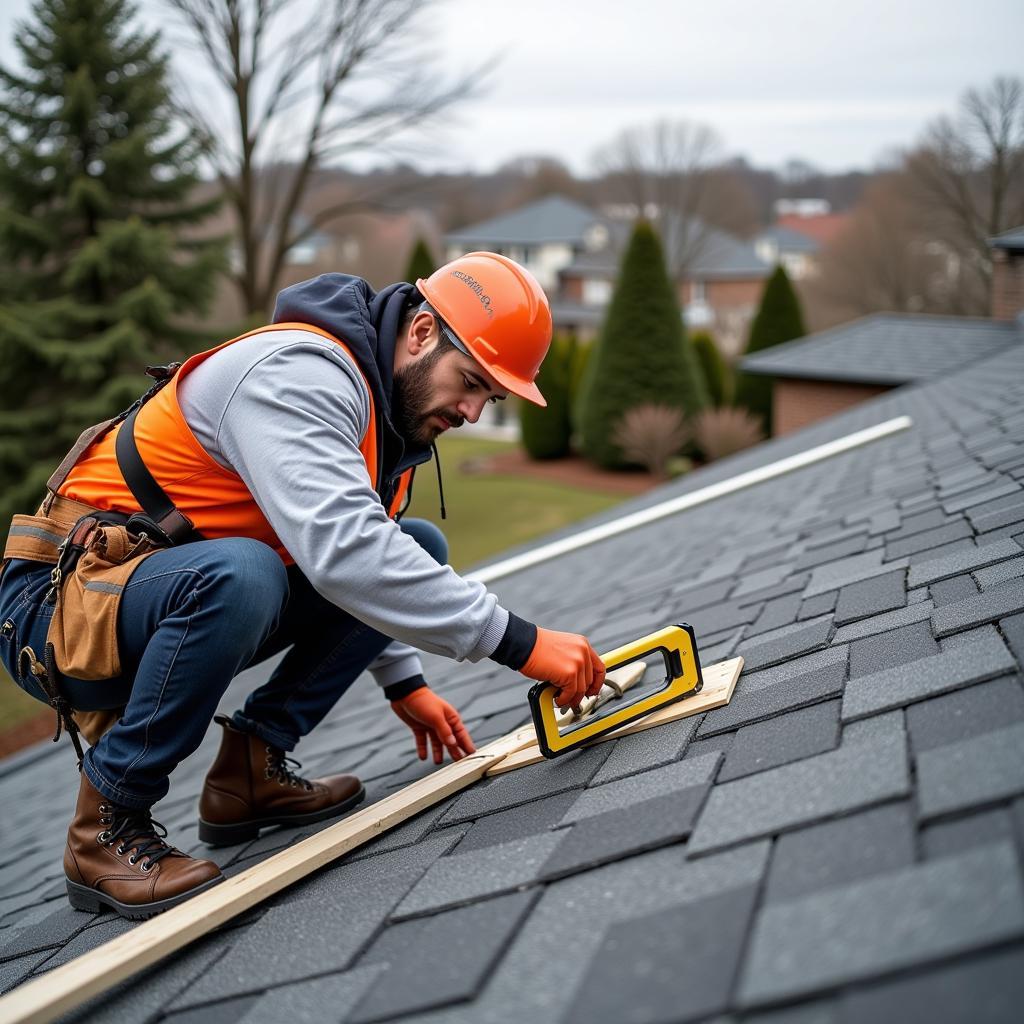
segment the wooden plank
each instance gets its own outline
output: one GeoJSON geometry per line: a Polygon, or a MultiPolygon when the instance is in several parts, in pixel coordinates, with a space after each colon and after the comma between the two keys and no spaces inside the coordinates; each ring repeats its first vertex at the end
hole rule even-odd
{"type": "MultiPolygon", "coordinates": [[[[703,670],[704,685],[700,693],[693,697],[662,708],[636,721],[595,739],[584,746],[590,746],[665,724],[728,704],[731,699],[743,665],[743,657],[739,657],[719,663],[703,670]]],[[[503,774],[545,760],[538,746],[534,743],[510,754],[486,770],[487,777],[503,774]]]]}
{"type": "Polygon", "coordinates": [[[474,754],[447,765],[391,795],[365,807],[329,827],[183,903],[143,923],[123,935],[0,997],[0,1024],[46,1024],[98,995],[334,860],[483,777],[490,765],[536,740],[532,724],[484,746],[474,754]]]}

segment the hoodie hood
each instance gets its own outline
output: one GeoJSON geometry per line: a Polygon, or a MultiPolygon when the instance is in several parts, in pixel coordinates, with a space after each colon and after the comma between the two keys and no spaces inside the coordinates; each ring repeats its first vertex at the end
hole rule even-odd
{"type": "Polygon", "coordinates": [[[394,358],[399,329],[408,306],[424,301],[415,286],[404,282],[391,285],[377,292],[362,278],[339,273],[327,273],[283,289],[278,295],[273,316],[273,323],[306,323],[324,330],[347,346],[369,383],[377,410],[383,457],[382,466],[385,475],[393,473],[399,464],[415,464],[429,457],[429,449],[424,449],[423,457],[416,451],[405,458],[405,444],[391,423],[394,358]]]}

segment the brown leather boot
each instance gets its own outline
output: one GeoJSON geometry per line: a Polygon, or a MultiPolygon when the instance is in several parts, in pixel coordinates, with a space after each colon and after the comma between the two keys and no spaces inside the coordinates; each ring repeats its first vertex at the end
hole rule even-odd
{"type": "Polygon", "coordinates": [[[106,905],[125,918],[144,919],[176,905],[224,880],[219,868],[214,862],[190,857],[165,842],[166,830],[152,819],[148,810],[135,810],[116,805],[97,791],[83,772],[76,810],[68,832],[64,863],[69,901],[75,909],[97,913],[106,905]]]}
{"type": "Polygon", "coordinates": [[[301,766],[258,737],[239,730],[223,715],[213,719],[224,728],[220,750],[206,777],[200,800],[199,838],[211,846],[231,845],[255,838],[262,827],[274,825],[295,825],[312,823],[340,814],[361,802],[366,794],[358,776],[343,774],[312,780],[300,778],[290,768],[301,766]]]}

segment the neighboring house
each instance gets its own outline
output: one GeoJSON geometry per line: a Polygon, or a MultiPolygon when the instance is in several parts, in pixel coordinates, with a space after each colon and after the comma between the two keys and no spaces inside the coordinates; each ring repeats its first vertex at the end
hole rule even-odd
{"type": "Polygon", "coordinates": [[[1024,345],[1024,332],[1017,324],[962,317],[896,314],[873,314],[840,326],[766,349],[743,359],[740,365],[744,372],[773,377],[773,435],[784,435],[901,385],[944,377],[1014,345],[1024,345]]]}
{"type": "MultiPolygon", "coordinates": [[[[605,215],[564,197],[551,196],[490,220],[449,233],[444,237],[448,259],[476,249],[486,249],[510,256],[531,269],[550,296],[556,329],[573,330],[583,337],[592,337],[599,328],[614,287],[622,255],[632,229],[632,220],[619,215],[605,215]]],[[[689,327],[710,330],[725,355],[734,357],[741,351],[772,265],[761,259],[750,245],[695,220],[688,223],[685,234],[671,222],[665,246],[667,252],[686,252],[689,258],[677,281],[679,303],[689,327]]]]}
{"type": "Polygon", "coordinates": [[[1014,345],[1024,345],[1024,226],[990,239],[993,263],[992,319],[888,313],[875,314],[756,353],[743,359],[740,366],[744,372],[773,377],[773,434],[786,434],[895,387],[948,376],[1014,345]]]}
{"type": "Polygon", "coordinates": [[[993,268],[992,291],[992,317],[1001,320],[1017,318],[1024,309],[1024,225],[989,239],[993,268]]]}
{"type": "Polygon", "coordinates": [[[817,257],[822,245],[814,238],[800,231],[775,224],[761,232],[754,241],[754,247],[758,256],[770,265],[782,264],[791,280],[798,281],[817,276],[819,271],[817,257]]]}

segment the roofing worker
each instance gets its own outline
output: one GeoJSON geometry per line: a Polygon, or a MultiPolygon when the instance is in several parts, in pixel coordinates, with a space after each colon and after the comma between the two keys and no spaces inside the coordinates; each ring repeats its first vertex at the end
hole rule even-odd
{"type": "Polygon", "coordinates": [[[126,917],[148,917],[220,881],[219,867],[170,847],[149,809],[168,792],[168,775],[199,745],[227,686],[239,671],[290,648],[271,676],[230,719],[218,717],[223,742],[201,793],[199,836],[213,845],[240,842],[270,824],[304,824],[340,814],[362,800],[365,789],[352,774],[305,780],[287,754],[317,725],[363,670],[370,668],[397,716],[413,730],[419,758],[461,758],[475,749],[457,711],[428,688],[414,646],[458,660],[491,660],[560,687],[559,704],[566,707],[600,690],[605,667],[585,637],[541,629],[504,609],[482,584],[462,578],[445,565],[445,537],[428,521],[398,520],[415,466],[428,460],[437,435],[480,416],[484,403],[513,395],[544,405],[534,380],[550,343],[552,317],[541,287],[526,270],[501,255],[474,252],[442,267],[426,280],[392,285],[375,294],[365,280],[332,272],[281,292],[271,324],[171,367],[132,410],[85,433],[53,476],[38,515],[14,517],[0,587],[0,654],[22,689],[52,704],[72,734],[83,713],[111,709],[105,733],[92,715],[92,745],[83,757],[78,801],[64,856],[69,898],[81,910],[112,908],[126,917]]]}

